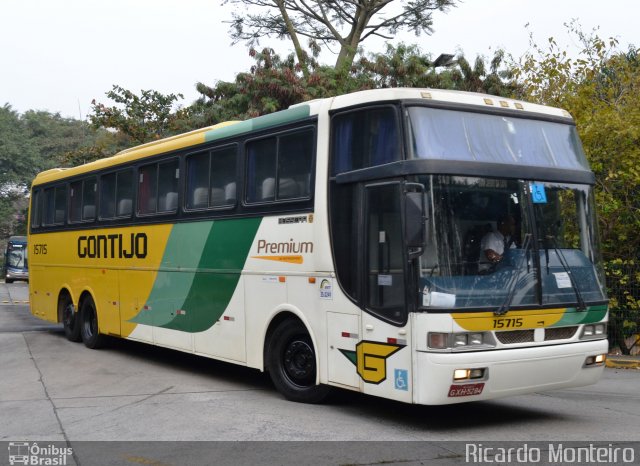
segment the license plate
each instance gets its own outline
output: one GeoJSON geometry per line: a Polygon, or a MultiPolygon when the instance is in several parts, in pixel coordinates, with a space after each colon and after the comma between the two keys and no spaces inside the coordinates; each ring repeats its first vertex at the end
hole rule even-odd
{"type": "Polygon", "coordinates": [[[458,397],[478,395],[482,393],[485,383],[481,383],[470,384],[458,385],[451,385],[449,390],[448,397],[458,397]]]}

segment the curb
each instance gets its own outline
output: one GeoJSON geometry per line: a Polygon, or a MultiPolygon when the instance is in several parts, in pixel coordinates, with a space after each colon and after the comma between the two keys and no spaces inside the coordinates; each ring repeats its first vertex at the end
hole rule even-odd
{"type": "Polygon", "coordinates": [[[606,367],[610,368],[625,369],[640,369],[640,359],[638,358],[607,357],[606,362],[606,367]]]}

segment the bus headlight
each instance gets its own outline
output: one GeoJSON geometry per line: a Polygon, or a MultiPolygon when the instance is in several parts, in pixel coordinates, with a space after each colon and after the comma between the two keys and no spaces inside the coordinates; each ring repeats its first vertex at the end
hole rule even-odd
{"type": "Polygon", "coordinates": [[[581,340],[596,339],[601,339],[606,336],[607,332],[607,323],[599,323],[597,324],[590,324],[584,325],[580,338],[581,340]]]}
{"type": "Polygon", "coordinates": [[[429,349],[440,350],[467,351],[474,350],[480,348],[495,347],[495,342],[490,332],[477,332],[469,333],[465,332],[453,333],[429,332],[427,338],[427,345],[429,349]]]}

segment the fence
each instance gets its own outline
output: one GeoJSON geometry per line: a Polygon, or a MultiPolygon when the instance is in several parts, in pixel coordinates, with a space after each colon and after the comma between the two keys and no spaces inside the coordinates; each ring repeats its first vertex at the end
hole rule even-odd
{"type": "Polygon", "coordinates": [[[610,307],[608,335],[610,344],[610,350],[615,353],[629,355],[640,355],[640,265],[632,261],[613,261],[605,264],[608,294],[610,299],[610,307]]]}

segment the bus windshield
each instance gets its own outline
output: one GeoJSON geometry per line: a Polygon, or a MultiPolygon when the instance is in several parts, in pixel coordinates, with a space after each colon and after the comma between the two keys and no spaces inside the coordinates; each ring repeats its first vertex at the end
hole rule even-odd
{"type": "Polygon", "coordinates": [[[583,307],[585,303],[602,303],[605,299],[601,266],[598,249],[591,187],[583,185],[457,176],[431,175],[419,177],[421,182],[427,189],[429,233],[426,247],[420,259],[420,305],[430,308],[504,308],[513,306],[556,305],[583,307]]]}
{"type": "Polygon", "coordinates": [[[504,116],[422,107],[408,107],[408,111],[410,133],[409,149],[415,159],[438,159],[460,161],[515,164],[542,167],[549,167],[579,170],[588,170],[588,163],[574,125],[568,124],[504,116]]]}
{"type": "Polygon", "coordinates": [[[27,269],[27,249],[25,244],[21,243],[14,243],[10,242],[7,247],[7,252],[6,263],[7,267],[18,269],[27,269]]]}

